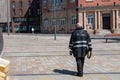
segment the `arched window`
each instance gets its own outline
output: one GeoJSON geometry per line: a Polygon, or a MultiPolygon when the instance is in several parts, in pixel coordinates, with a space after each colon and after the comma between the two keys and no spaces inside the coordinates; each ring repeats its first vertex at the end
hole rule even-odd
{"type": "Polygon", "coordinates": [[[72,18],[72,23],[74,26],[77,22],[76,15],[73,15],[72,18]]]}
{"type": "Polygon", "coordinates": [[[56,23],[56,18],[53,18],[52,21],[52,26],[55,27],[56,23]]]}
{"type": "Polygon", "coordinates": [[[28,8],[32,7],[31,6],[31,2],[32,1],[28,0],[28,8]]]}
{"type": "Polygon", "coordinates": [[[12,8],[15,9],[15,1],[12,1],[12,8]]]}
{"type": "Polygon", "coordinates": [[[23,14],[23,10],[21,8],[20,10],[20,16],[24,15],[23,14]]]}
{"type": "Polygon", "coordinates": [[[12,3],[12,8],[13,16],[17,15],[16,14],[15,8],[16,6],[16,4],[14,0],[12,3]]]}
{"type": "Polygon", "coordinates": [[[63,26],[66,24],[65,17],[61,17],[60,20],[60,25],[63,26]]]}
{"type": "Polygon", "coordinates": [[[47,6],[47,0],[43,0],[43,7],[46,8],[47,6]]]}
{"type": "Polygon", "coordinates": [[[23,5],[22,0],[20,0],[19,4],[20,8],[21,9],[23,5]]]}
{"type": "Polygon", "coordinates": [[[48,27],[48,19],[44,19],[44,27],[48,27]]]}

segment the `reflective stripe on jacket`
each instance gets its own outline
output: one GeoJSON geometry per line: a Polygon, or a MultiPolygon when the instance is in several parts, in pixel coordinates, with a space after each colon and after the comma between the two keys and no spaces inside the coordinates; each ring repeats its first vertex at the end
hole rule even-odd
{"type": "Polygon", "coordinates": [[[79,30],[79,28],[77,29],[76,30],[72,32],[69,44],[69,48],[73,50],[74,57],[84,57],[85,56],[88,49],[88,48],[92,48],[91,40],[89,35],[86,30],[84,30],[80,28],[79,30]]]}

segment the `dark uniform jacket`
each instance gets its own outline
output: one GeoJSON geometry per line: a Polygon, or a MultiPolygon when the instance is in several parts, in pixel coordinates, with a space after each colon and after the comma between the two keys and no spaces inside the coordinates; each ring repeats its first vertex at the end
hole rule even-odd
{"type": "Polygon", "coordinates": [[[91,51],[92,51],[92,47],[90,46],[92,46],[90,37],[87,31],[82,29],[83,28],[77,28],[76,30],[72,32],[69,44],[69,47],[73,52],[74,57],[85,57],[86,54],[88,50],[91,51]]]}

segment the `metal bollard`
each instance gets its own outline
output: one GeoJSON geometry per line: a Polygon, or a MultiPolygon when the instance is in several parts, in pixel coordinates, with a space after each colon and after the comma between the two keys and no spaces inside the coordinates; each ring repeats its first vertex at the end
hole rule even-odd
{"type": "Polygon", "coordinates": [[[34,34],[34,28],[32,28],[32,34],[34,34]]]}

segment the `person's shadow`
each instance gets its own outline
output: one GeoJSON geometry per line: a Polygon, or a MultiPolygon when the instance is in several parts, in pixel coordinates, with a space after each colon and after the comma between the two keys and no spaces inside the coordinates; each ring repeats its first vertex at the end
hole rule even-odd
{"type": "Polygon", "coordinates": [[[75,75],[76,72],[74,71],[66,70],[62,69],[64,70],[57,69],[52,70],[56,73],[58,73],[68,75],[75,75]]]}

